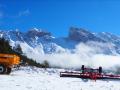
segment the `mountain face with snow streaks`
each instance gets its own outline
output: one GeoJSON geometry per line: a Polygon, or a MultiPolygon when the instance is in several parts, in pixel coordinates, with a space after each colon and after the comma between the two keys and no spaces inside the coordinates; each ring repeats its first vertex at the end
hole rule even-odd
{"type": "Polygon", "coordinates": [[[120,37],[110,33],[104,33],[106,32],[98,33],[93,33],[87,30],[81,28],[71,27],[69,31],[68,36],[60,37],[56,38],[49,32],[45,31],[41,29],[34,28],[26,32],[22,32],[19,30],[11,30],[7,31],[1,30],[0,33],[0,38],[4,38],[9,41],[12,47],[17,47],[15,46],[20,45],[22,49],[23,53],[27,55],[31,53],[39,56],[42,55],[46,54],[63,53],[67,51],[74,53],[74,50],[78,44],[83,43],[88,46],[92,47],[93,49],[95,48],[99,48],[99,50],[101,50],[96,53],[107,54],[120,54],[120,37]]]}

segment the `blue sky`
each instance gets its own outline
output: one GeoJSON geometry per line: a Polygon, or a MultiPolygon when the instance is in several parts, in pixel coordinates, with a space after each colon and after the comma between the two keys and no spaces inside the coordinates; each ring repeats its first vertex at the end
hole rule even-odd
{"type": "Polygon", "coordinates": [[[55,36],[67,36],[69,28],[72,26],[78,27],[80,28],[84,28],[91,31],[92,32],[109,32],[120,35],[120,0],[0,0],[0,29],[5,30],[16,29],[16,28],[21,30],[23,32],[35,27],[37,28],[41,28],[45,30],[49,31],[55,36]]]}

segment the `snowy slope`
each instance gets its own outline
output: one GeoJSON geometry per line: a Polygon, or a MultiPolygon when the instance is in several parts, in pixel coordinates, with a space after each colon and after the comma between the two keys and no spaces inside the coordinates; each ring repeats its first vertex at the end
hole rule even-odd
{"type": "Polygon", "coordinates": [[[20,70],[12,72],[11,75],[7,76],[9,75],[0,75],[0,90],[120,90],[120,85],[119,81],[109,81],[97,80],[96,82],[92,80],[84,81],[82,79],[78,78],[64,78],[59,77],[59,73],[60,71],[64,71],[65,70],[57,69],[50,69],[44,70],[46,69],[41,69],[33,67],[32,68],[28,67],[21,67],[20,70]]]}
{"type": "MultiPolygon", "coordinates": [[[[83,64],[88,65],[96,66],[96,60],[98,60],[102,66],[110,66],[108,65],[103,65],[108,59],[110,62],[114,61],[115,63],[115,67],[120,57],[120,45],[119,40],[120,42],[120,37],[109,33],[105,33],[99,34],[101,33],[96,34],[81,28],[76,28],[72,27],[69,31],[68,36],[64,37],[60,37],[56,38],[49,32],[39,29],[34,28],[26,32],[21,32],[20,30],[0,31],[0,35],[1,39],[2,37],[9,41],[12,47],[16,48],[19,44],[21,47],[24,55],[37,61],[39,63],[41,63],[46,60],[47,61],[49,62],[51,66],[62,67],[78,67],[83,64]],[[101,58],[101,62],[100,60],[101,58]]],[[[119,62],[118,67],[120,64],[119,62]]]]}
{"type": "MultiPolygon", "coordinates": [[[[26,50],[23,50],[29,48],[33,49],[32,52],[38,52],[39,54],[43,53],[47,54],[56,53],[62,53],[66,51],[66,49],[68,49],[70,50],[75,48],[76,46],[77,45],[82,42],[82,43],[86,43],[91,42],[91,41],[97,43],[95,42],[104,43],[112,43],[109,45],[104,47],[105,48],[110,50],[104,52],[111,53],[111,51],[109,47],[110,45],[112,46],[114,46],[114,50],[115,50],[119,53],[120,48],[119,44],[120,38],[117,38],[117,43],[115,36],[113,38],[113,34],[109,35],[109,33],[106,33],[103,37],[103,34],[94,34],[89,31],[86,30],[81,28],[77,28],[71,27],[69,31],[68,36],[60,37],[57,38],[53,37],[51,33],[43,30],[34,28],[26,32],[21,32],[20,30],[0,31],[0,35],[1,39],[2,37],[10,41],[10,43],[12,47],[16,47],[17,45],[22,43],[22,45],[21,45],[23,52],[23,53],[27,54],[26,50]],[[24,44],[25,47],[22,47],[24,44]],[[108,37],[110,38],[107,38],[108,37]]],[[[92,48],[93,47],[97,44],[92,44],[92,48]]]]}

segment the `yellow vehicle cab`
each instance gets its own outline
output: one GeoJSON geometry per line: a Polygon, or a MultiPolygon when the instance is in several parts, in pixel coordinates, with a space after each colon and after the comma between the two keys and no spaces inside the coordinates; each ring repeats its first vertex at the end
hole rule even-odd
{"type": "Polygon", "coordinates": [[[20,62],[20,57],[14,54],[0,54],[0,74],[10,74],[12,67],[13,67],[19,64],[20,62]]]}

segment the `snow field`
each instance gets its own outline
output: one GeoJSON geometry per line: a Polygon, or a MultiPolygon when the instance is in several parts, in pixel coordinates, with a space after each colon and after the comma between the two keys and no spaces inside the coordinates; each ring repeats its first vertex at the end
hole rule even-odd
{"type": "Polygon", "coordinates": [[[92,80],[88,80],[84,81],[82,79],[78,78],[67,78],[59,77],[59,72],[65,70],[59,69],[44,69],[27,67],[21,67],[20,70],[13,71],[10,75],[0,75],[0,90],[120,90],[120,81],[109,81],[97,80],[96,82],[92,80]]]}

